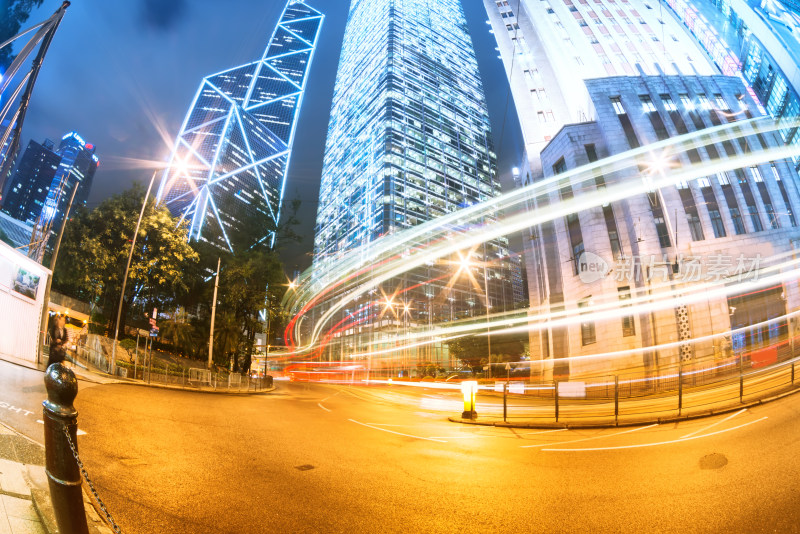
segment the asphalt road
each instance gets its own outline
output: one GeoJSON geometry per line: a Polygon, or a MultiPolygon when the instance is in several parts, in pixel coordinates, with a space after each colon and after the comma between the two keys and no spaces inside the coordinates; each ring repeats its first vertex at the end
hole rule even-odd
{"type": "MultiPolygon", "coordinates": [[[[456,398],[445,391],[417,389],[405,392],[281,382],[271,395],[246,397],[167,390],[117,384],[99,385],[82,383],[78,399],[81,455],[100,493],[125,533],[415,532],[800,532],[800,419],[800,395],[732,414],[674,424],[600,430],[530,430],[466,426],[445,421],[456,398]]],[[[42,373],[0,363],[0,401],[33,414],[0,408],[0,419],[41,442],[40,410],[42,373]]]]}

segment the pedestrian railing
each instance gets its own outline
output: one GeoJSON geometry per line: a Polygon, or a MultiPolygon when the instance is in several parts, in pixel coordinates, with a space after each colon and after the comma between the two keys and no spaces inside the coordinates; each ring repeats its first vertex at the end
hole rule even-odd
{"type": "MultiPolygon", "coordinates": [[[[197,390],[204,389],[245,392],[250,391],[258,391],[271,386],[272,382],[260,377],[251,377],[229,372],[215,372],[206,369],[190,368],[179,365],[156,362],[147,357],[144,362],[135,361],[131,363],[121,360],[116,361],[116,376],[122,377],[149,384],[197,390]]],[[[95,347],[85,343],[68,352],[68,357],[76,363],[93,371],[110,375],[110,363],[98,342],[95,347]]]]}
{"type": "Polygon", "coordinates": [[[522,420],[567,422],[572,421],[612,421],[677,417],[718,411],[784,393],[800,386],[800,357],[760,367],[738,357],[714,366],[706,365],[693,366],[680,364],[663,370],[649,377],[622,373],[606,376],[567,380],[527,381],[511,379],[499,380],[492,384],[481,384],[478,390],[502,393],[503,407],[485,403],[478,412],[481,417],[503,417],[504,421],[522,420]]]}

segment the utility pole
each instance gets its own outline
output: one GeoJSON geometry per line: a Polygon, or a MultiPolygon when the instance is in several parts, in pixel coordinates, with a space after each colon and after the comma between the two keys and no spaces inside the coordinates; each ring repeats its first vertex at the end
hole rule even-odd
{"type": "Polygon", "coordinates": [[[215,315],[217,300],[219,277],[221,258],[218,257],[218,263],[216,272],[213,296],[211,317],[210,334],[209,342],[208,363],[208,369],[211,369],[213,353],[213,341],[214,333],[215,315]]]}

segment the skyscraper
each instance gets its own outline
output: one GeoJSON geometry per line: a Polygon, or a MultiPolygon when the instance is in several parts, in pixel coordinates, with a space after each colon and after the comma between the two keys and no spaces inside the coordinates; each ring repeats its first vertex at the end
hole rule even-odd
{"type": "Polygon", "coordinates": [[[176,141],[168,169],[164,173],[157,197],[175,215],[189,222],[190,239],[207,241],[220,248],[236,252],[263,241],[273,242],[279,217],[298,113],[323,18],[322,14],[303,2],[288,0],[263,55],[259,60],[212,75],[203,79],[176,141]]]}
{"type": "MultiPolygon", "coordinates": [[[[436,3],[420,0],[352,0],[337,75],[326,144],[315,236],[314,274],[324,278],[328,266],[355,249],[367,250],[374,241],[500,194],[488,114],[477,62],[459,0],[442,0],[436,3]]],[[[411,323],[427,325],[430,321],[468,316],[472,307],[511,305],[510,282],[501,274],[504,268],[500,263],[489,271],[488,297],[456,283],[445,289],[446,280],[439,282],[453,266],[434,265],[407,273],[403,279],[384,284],[383,291],[405,301],[411,323]]],[[[476,257],[502,259],[508,256],[506,240],[497,240],[474,252],[476,257]]]]}
{"type": "Polygon", "coordinates": [[[95,172],[99,164],[94,145],[85,142],[83,138],[75,132],[70,132],[63,137],[57,150],[52,141],[48,139],[41,144],[31,140],[13,172],[3,199],[3,211],[12,217],[29,224],[39,223],[43,226],[58,228],[73,191],[77,187],[73,208],[86,204],[95,172]]]}

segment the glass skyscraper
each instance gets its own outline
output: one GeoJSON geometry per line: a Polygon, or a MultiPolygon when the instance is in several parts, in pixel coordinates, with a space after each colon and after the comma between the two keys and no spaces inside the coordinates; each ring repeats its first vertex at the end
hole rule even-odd
{"type": "MultiPolygon", "coordinates": [[[[328,267],[354,249],[367,250],[374,241],[500,194],[488,114],[475,55],[459,0],[442,0],[436,3],[420,0],[352,0],[337,73],[324,160],[316,227],[314,269],[315,276],[324,277],[328,267]]],[[[447,284],[447,270],[455,271],[452,265],[438,264],[406,273],[402,279],[383,284],[383,290],[406,302],[412,324],[469,316],[471,308],[486,305],[485,295],[463,283],[447,284]]],[[[491,306],[502,305],[512,285],[502,274],[502,261],[508,257],[506,240],[496,240],[473,252],[476,259],[495,258],[499,266],[490,270],[488,284],[491,306]]],[[[509,307],[514,297],[507,297],[509,307]]]]}
{"type": "Polygon", "coordinates": [[[263,241],[274,242],[296,123],[310,65],[324,16],[306,3],[289,0],[261,59],[204,78],[178,136],[168,169],[164,172],[157,199],[165,204],[172,213],[189,222],[191,239],[206,241],[220,248],[236,252],[263,241]]]}

